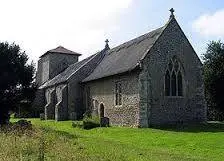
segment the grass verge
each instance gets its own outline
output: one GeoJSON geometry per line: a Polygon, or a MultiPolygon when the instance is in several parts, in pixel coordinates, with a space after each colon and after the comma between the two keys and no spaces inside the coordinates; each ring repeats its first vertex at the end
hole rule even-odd
{"type": "Polygon", "coordinates": [[[80,160],[84,161],[89,160],[112,160],[110,161],[119,160],[154,160],[210,160],[223,160],[224,156],[223,148],[224,150],[224,124],[216,123],[211,123],[207,125],[196,127],[156,129],[149,128],[143,129],[128,128],[122,127],[98,128],[89,130],[85,130],[78,128],[72,128],[72,121],[64,121],[60,122],[50,121],[41,121],[38,119],[29,119],[35,127],[35,133],[31,136],[29,135],[19,136],[11,134],[0,133],[0,158],[7,161],[16,160],[40,160],[41,158],[45,160],[64,160],[68,161],[73,160],[80,160]]]}

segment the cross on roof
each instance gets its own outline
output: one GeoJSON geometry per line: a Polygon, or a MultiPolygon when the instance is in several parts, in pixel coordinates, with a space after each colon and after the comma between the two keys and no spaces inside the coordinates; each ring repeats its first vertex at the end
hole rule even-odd
{"type": "Polygon", "coordinates": [[[171,12],[171,16],[174,16],[174,13],[175,11],[172,7],[169,11],[171,12]]]}
{"type": "Polygon", "coordinates": [[[105,40],[106,46],[105,44],[105,49],[110,49],[109,44],[108,46],[109,40],[107,39],[105,40]]]}

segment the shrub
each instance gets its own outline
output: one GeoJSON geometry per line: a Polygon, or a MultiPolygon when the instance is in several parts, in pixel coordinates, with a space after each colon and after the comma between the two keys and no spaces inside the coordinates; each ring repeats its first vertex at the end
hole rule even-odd
{"type": "Polygon", "coordinates": [[[79,121],[74,121],[76,122],[72,122],[72,127],[77,128],[83,128],[83,122],[79,121]]]}
{"type": "Polygon", "coordinates": [[[100,122],[99,117],[95,116],[96,117],[90,117],[92,116],[88,117],[86,115],[83,119],[83,128],[86,129],[90,129],[98,127],[100,127],[100,122]]]}
{"type": "Polygon", "coordinates": [[[218,120],[222,121],[224,118],[224,99],[223,95],[224,87],[223,81],[224,83],[224,64],[223,66],[224,58],[224,44],[220,41],[212,41],[208,44],[207,49],[205,54],[203,54],[204,63],[203,68],[203,72],[205,88],[205,94],[208,107],[208,119],[211,120],[218,120]]]}
{"type": "Polygon", "coordinates": [[[0,126],[0,132],[9,133],[15,134],[20,136],[21,135],[32,135],[33,131],[33,130],[32,126],[31,121],[23,120],[23,119],[16,122],[10,123],[8,125],[0,126]]]}

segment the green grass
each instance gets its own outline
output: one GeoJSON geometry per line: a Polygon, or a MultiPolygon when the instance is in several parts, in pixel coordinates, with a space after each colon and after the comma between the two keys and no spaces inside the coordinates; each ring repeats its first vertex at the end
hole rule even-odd
{"type": "Polygon", "coordinates": [[[224,124],[211,123],[208,125],[198,127],[157,129],[149,128],[142,129],[118,127],[102,128],[97,128],[89,130],[85,130],[71,127],[72,122],[70,121],[57,122],[51,121],[41,121],[38,119],[29,119],[35,127],[35,130],[32,135],[16,136],[18,135],[0,133],[0,160],[4,160],[8,161],[15,160],[40,160],[40,156],[44,154],[44,159],[49,161],[66,160],[79,160],[83,161],[88,160],[94,160],[98,161],[103,160],[113,161],[118,160],[154,160],[209,160],[224,160],[224,124]]]}

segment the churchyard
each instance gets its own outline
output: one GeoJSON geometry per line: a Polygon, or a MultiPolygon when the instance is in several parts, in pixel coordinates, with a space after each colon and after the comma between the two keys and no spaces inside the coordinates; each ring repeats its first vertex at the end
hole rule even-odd
{"type": "MultiPolygon", "coordinates": [[[[77,127],[77,128],[72,127],[72,121],[64,121],[60,122],[50,121],[42,121],[39,119],[29,119],[32,123],[32,130],[29,130],[22,133],[15,134],[16,131],[7,133],[0,133],[0,160],[9,161],[26,161],[30,160],[63,161],[82,160],[80,161],[94,160],[98,161],[103,160],[111,161],[138,160],[154,160],[205,160],[211,161],[214,160],[223,160],[224,156],[224,124],[215,122],[203,125],[192,127],[188,127],[162,128],[158,129],[152,128],[140,128],[114,127],[104,128],[100,127],[89,130],[85,130],[77,127]]],[[[19,120],[11,119],[12,123],[19,120]]]]}

